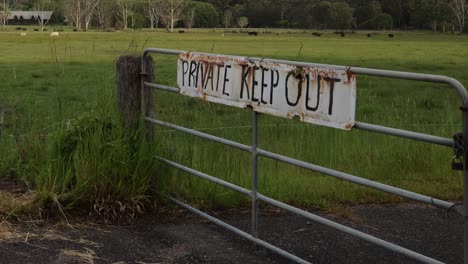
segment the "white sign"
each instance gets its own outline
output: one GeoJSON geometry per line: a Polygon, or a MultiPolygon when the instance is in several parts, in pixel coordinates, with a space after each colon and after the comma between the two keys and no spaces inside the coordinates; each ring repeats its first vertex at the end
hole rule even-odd
{"type": "Polygon", "coordinates": [[[355,75],[347,71],[322,68],[297,67],[297,66],[260,61],[250,61],[244,57],[184,53],[179,56],[177,71],[177,81],[180,89],[180,93],[188,96],[201,98],[207,101],[243,108],[250,106],[255,111],[282,117],[292,118],[297,115],[301,121],[342,129],[349,130],[353,127],[355,118],[356,90],[356,80],[355,75]]]}

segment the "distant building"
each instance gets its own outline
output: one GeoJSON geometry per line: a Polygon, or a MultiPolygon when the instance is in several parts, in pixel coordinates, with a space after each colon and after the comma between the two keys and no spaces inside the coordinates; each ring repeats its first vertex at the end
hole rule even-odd
{"type": "Polygon", "coordinates": [[[38,22],[42,19],[45,25],[49,20],[51,20],[53,16],[53,11],[11,11],[7,19],[7,24],[12,25],[25,25],[38,24],[38,22]]]}

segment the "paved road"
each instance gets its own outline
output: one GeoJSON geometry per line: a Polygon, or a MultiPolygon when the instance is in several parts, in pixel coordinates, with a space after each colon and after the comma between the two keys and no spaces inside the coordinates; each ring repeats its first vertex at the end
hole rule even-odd
{"type": "MultiPolygon", "coordinates": [[[[157,263],[287,263],[289,262],[268,251],[252,245],[251,243],[190,214],[182,213],[170,219],[154,213],[146,216],[131,225],[123,226],[88,225],[74,225],[73,229],[54,226],[40,226],[16,227],[16,232],[4,232],[0,237],[0,263],[157,263]]],[[[352,208],[352,219],[346,219],[323,213],[321,215],[398,244],[448,263],[463,263],[463,221],[458,215],[429,207],[411,204],[394,206],[364,206],[352,208]]],[[[410,260],[342,233],[293,215],[269,212],[261,214],[259,228],[261,237],[272,243],[314,263],[415,263],[410,260]]],[[[249,229],[249,217],[247,213],[235,214],[223,212],[218,214],[224,220],[246,231],[249,229]]]]}

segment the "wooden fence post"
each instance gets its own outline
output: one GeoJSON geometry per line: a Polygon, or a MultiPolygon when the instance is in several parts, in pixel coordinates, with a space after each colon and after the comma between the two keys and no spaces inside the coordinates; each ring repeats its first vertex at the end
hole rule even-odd
{"type": "MultiPolygon", "coordinates": [[[[142,76],[142,84],[143,89],[142,93],[143,101],[143,110],[146,117],[153,118],[155,117],[154,93],[154,89],[149,87],[144,87],[143,82],[154,83],[155,79],[154,70],[154,62],[152,56],[147,56],[143,59],[145,59],[145,65],[144,72],[142,76]]],[[[147,142],[154,142],[154,124],[145,121],[146,137],[147,142]]]]}
{"type": "Polygon", "coordinates": [[[3,105],[0,104],[0,139],[1,139],[3,127],[4,117],[4,109],[3,105]]]}
{"type": "MultiPolygon", "coordinates": [[[[146,116],[153,117],[154,105],[153,90],[148,88],[142,89],[143,81],[152,82],[154,81],[154,64],[152,58],[148,56],[146,59],[146,74],[142,74],[142,57],[133,55],[120,56],[116,63],[117,73],[118,89],[117,93],[118,107],[122,120],[124,126],[131,131],[137,131],[143,112],[146,116]]],[[[153,126],[146,125],[147,133],[147,139],[152,139],[154,134],[153,130],[153,126]]]]}

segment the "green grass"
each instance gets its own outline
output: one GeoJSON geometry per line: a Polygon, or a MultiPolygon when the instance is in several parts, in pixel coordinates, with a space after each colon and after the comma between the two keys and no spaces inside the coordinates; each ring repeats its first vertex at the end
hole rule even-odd
{"type": "MultiPolygon", "coordinates": [[[[118,196],[115,200],[134,197],[141,198],[155,190],[175,193],[200,205],[214,208],[243,205],[247,200],[235,193],[159,164],[156,171],[141,162],[151,164],[151,155],[156,154],[248,188],[251,184],[251,155],[221,145],[166,129],[158,128],[156,144],[152,151],[139,149],[140,156],[131,155],[134,151],[119,127],[109,138],[93,130],[72,152],[74,158],[63,161],[63,152],[53,152],[49,146],[62,141],[60,135],[67,132],[67,123],[76,128],[75,123],[86,115],[116,119],[113,106],[115,99],[115,60],[120,54],[140,52],[146,47],[155,47],[284,59],[449,75],[468,85],[468,36],[421,34],[399,34],[392,39],[383,34],[368,38],[363,33],[343,37],[329,33],[319,38],[300,31],[280,32],[253,37],[242,34],[208,30],[184,34],[142,31],[134,33],[63,32],[59,38],[51,40],[48,32],[27,32],[27,36],[19,36],[19,32],[0,33],[0,101],[7,106],[5,132],[0,144],[0,174],[22,179],[37,189],[37,183],[47,189],[61,181],[64,187],[48,192],[62,195],[81,188],[69,187],[77,177],[88,190],[87,195],[71,193],[71,197],[81,195],[92,200],[91,189],[96,186],[108,186],[105,192],[118,196]],[[22,148],[38,153],[33,161],[20,156],[22,148]],[[125,172],[138,181],[130,191],[124,190],[131,178],[125,178],[125,172]],[[113,177],[120,177],[119,186],[110,188],[113,177]],[[106,156],[102,156],[102,144],[116,147],[105,150],[106,156]],[[152,189],[142,187],[151,183],[152,189]],[[115,172],[116,163],[121,171],[115,172]],[[97,173],[93,181],[88,178],[97,173]],[[37,169],[31,167],[36,162],[37,169]]],[[[462,195],[462,176],[450,170],[453,149],[356,130],[348,132],[262,115],[260,119],[260,147],[299,159],[443,199],[460,200],[462,195]]],[[[461,131],[461,116],[457,94],[449,86],[362,76],[358,76],[357,120],[447,137],[461,131]]],[[[328,208],[341,204],[350,204],[401,201],[396,197],[270,160],[260,158],[260,193],[300,205],[311,205],[328,208]]],[[[157,118],[247,144],[251,142],[251,112],[157,91],[156,96],[157,118]]],[[[156,79],[160,84],[175,85],[175,57],[156,55],[156,79]]]]}

